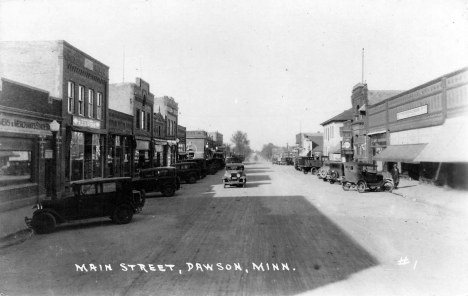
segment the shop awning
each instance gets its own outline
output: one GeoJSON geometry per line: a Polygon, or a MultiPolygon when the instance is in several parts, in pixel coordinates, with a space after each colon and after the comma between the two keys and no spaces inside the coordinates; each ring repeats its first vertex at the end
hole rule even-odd
{"type": "Polygon", "coordinates": [[[166,140],[162,140],[154,138],[153,140],[156,145],[167,145],[167,141],[166,140]]]}
{"type": "Polygon", "coordinates": [[[437,134],[432,138],[430,142],[418,156],[415,161],[422,162],[468,162],[468,136],[467,132],[468,124],[468,120],[464,117],[460,117],[458,118],[453,118],[447,119],[437,134]]]}
{"type": "Polygon", "coordinates": [[[421,152],[427,144],[415,144],[411,145],[401,145],[387,146],[382,152],[378,154],[373,157],[374,160],[383,161],[401,162],[410,163],[419,163],[419,161],[415,161],[415,159],[421,152]]]}
{"type": "Polygon", "coordinates": [[[386,133],[386,130],[382,130],[378,131],[372,131],[368,133],[367,132],[367,136],[369,136],[377,134],[381,134],[386,133]]]}

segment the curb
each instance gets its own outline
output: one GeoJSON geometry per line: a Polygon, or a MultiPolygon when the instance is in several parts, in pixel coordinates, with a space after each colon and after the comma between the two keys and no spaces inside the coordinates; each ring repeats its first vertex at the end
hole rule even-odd
{"type": "Polygon", "coordinates": [[[11,246],[19,244],[29,239],[34,235],[34,231],[31,229],[26,229],[28,228],[21,230],[16,232],[12,234],[7,235],[1,238],[0,239],[0,250],[11,246]]]}
{"type": "Polygon", "coordinates": [[[463,213],[463,211],[457,211],[457,210],[442,206],[443,205],[440,205],[428,202],[421,199],[418,199],[414,197],[407,196],[401,193],[390,192],[392,193],[392,194],[400,196],[403,198],[411,200],[415,202],[416,202],[430,206],[439,208],[440,210],[444,210],[459,213],[463,213]]]}

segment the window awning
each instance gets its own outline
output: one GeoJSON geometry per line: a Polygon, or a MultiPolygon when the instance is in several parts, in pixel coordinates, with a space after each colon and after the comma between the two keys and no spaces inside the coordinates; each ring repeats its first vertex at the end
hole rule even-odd
{"type": "Polygon", "coordinates": [[[363,112],[367,111],[366,110],[366,105],[365,104],[361,107],[360,107],[358,111],[363,112]]]}
{"type": "Polygon", "coordinates": [[[464,117],[457,118],[453,118],[447,119],[437,134],[432,138],[430,142],[418,156],[415,161],[422,162],[468,162],[468,135],[467,137],[468,120],[464,117]]]}
{"type": "Polygon", "coordinates": [[[383,161],[403,162],[408,163],[419,163],[419,161],[415,161],[415,159],[421,152],[427,144],[414,144],[410,145],[401,145],[387,146],[382,152],[378,154],[373,157],[374,160],[383,161]]]}
{"type": "Polygon", "coordinates": [[[377,134],[381,134],[386,133],[386,130],[381,130],[379,131],[374,131],[367,133],[367,136],[369,136],[377,134]]]}

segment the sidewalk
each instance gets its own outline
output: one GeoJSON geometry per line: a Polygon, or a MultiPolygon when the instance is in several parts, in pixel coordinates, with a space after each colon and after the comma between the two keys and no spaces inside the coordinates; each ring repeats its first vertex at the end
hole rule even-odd
{"type": "Polygon", "coordinates": [[[445,209],[468,214],[468,191],[464,191],[455,189],[425,185],[413,180],[408,180],[402,179],[397,189],[394,189],[392,193],[409,199],[413,201],[423,203],[423,204],[436,206],[445,209]]]}
{"type": "Polygon", "coordinates": [[[32,231],[27,228],[24,219],[25,216],[32,217],[33,212],[32,205],[28,205],[28,206],[21,208],[0,213],[0,248],[15,244],[25,240],[32,235],[32,231]]]}

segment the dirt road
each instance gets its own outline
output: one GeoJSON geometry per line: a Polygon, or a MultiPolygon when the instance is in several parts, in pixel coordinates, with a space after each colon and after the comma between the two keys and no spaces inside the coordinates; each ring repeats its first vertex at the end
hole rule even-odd
{"type": "Polygon", "coordinates": [[[60,227],[52,234],[35,236],[22,244],[0,250],[0,292],[4,295],[293,295],[297,294],[330,295],[455,295],[468,292],[468,220],[459,214],[412,202],[388,193],[370,193],[344,192],[339,185],[330,185],[309,174],[305,175],[288,166],[274,166],[269,163],[246,164],[249,185],[245,188],[223,188],[221,181],[222,171],[193,185],[184,184],[174,197],[164,198],[157,194],[147,200],[143,213],[134,216],[132,223],[118,226],[107,219],[98,219],[60,227]]]}

